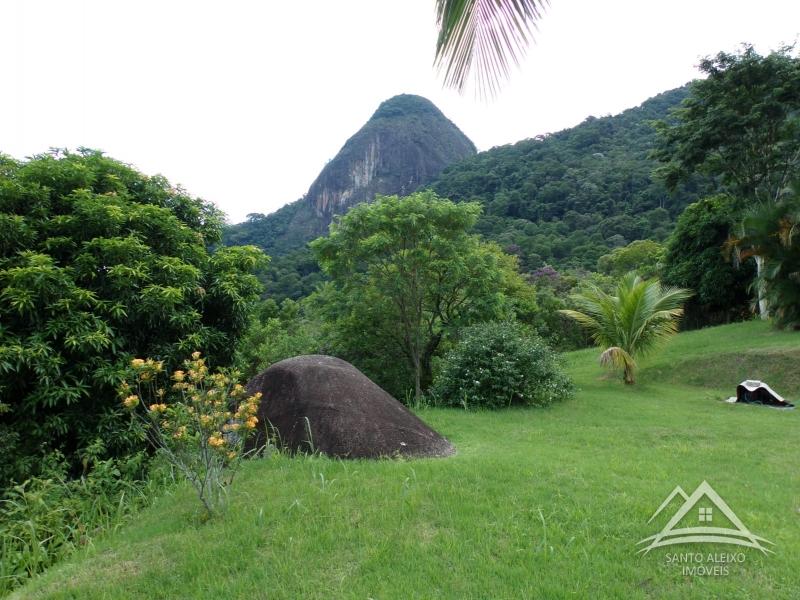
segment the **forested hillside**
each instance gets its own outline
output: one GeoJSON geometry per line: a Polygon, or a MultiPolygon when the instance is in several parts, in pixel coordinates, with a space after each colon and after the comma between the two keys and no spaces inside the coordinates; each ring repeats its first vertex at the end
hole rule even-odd
{"type": "Polygon", "coordinates": [[[576,127],[483,152],[449,167],[431,186],[438,194],[456,201],[479,200],[484,207],[484,214],[478,225],[479,231],[519,257],[523,270],[534,270],[548,264],[558,267],[581,267],[595,271],[599,256],[638,239],[665,240],[677,217],[687,205],[711,190],[710,182],[694,179],[671,193],[652,175],[657,164],[649,155],[655,144],[656,135],[651,121],[666,119],[670,109],[677,106],[688,94],[688,86],[663,93],[618,115],[599,118],[590,117],[576,127]]]}
{"type": "MultiPolygon", "coordinates": [[[[429,185],[439,196],[459,201],[478,200],[485,210],[476,229],[487,238],[498,242],[506,251],[518,256],[522,271],[533,272],[548,264],[560,270],[574,268],[597,270],[598,258],[637,239],[666,240],[677,218],[688,204],[716,190],[715,182],[695,176],[671,193],[653,172],[660,165],[649,155],[657,143],[653,121],[669,119],[669,110],[678,106],[688,94],[688,86],[663,93],[616,116],[590,117],[576,127],[488,150],[450,165],[429,185]]],[[[266,278],[267,294],[275,299],[304,297],[323,279],[303,240],[308,236],[290,234],[304,205],[297,201],[268,216],[253,215],[250,222],[228,228],[226,243],[252,243],[266,249],[274,258],[266,278]]]]}

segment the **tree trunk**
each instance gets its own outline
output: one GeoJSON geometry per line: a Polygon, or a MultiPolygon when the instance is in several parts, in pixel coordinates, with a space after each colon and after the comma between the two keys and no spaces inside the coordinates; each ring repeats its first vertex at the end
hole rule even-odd
{"type": "Polygon", "coordinates": [[[412,358],[414,374],[415,386],[415,400],[418,404],[422,399],[421,376],[421,364],[419,355],[416,352],[412,358]]]}
{"type": "Polygon", "coordinates": [[[422,389],[427,389],[432,383],[432,358],[438,348],[442,338],[442,333],[437,333],[431,337],[426,346],[421,358],[421,365],[420,384],[422,389]]]}
{"type": "Polygon", "coordinates": [[[635,383],[634,372],[632,367],[626,365],[624,368],[624,372],[623,375],[625,384],[630,385],[635,383]]]}
{"type": "Polygon", "coordinates": [[[768,304],[767,300],[764,296],[764,287],[761,276],[764,266],[764,257],[756,255],[755,258],[757,269],[757,278],[756,282],[757,287],[758,303],[759,315],[761,319],[766,319],[769,317],[768,304]]]}

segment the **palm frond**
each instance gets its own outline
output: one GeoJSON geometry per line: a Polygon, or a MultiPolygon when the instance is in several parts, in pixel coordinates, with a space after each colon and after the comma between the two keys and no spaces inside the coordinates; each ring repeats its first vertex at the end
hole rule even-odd
{"type": "Polygon", "coordinates": [[[613,346],[606,349],[601,355],[599,361],[602,366],[606,366],[624,369],[635,369],[636,365],[635,361],[631,355],[623,349],[617,346],[613,346]]]}
{"type": "Polygon", "coordinates": [[[439,29],[436,51],[435,64],[438,70],[444,74],[444,84],[462,93],[470,75],[474,70],[478,93],[495,95],[500,82],[508,77],[510,64],[518,64],[526,49],[536,23],[541,17],[548,0],[437,0],[437,22],[439,29]]]}
{"type": "Polygon", "coordinates": [[[636,354],[644,355],[652,351],[662,342],[668,339],[678,331],[678,320],[683,314],[683,303],[693,294],[688,290],[671,287],[662,287],[657,280],[640,283],[643,293],[639,299],[638,314],[641,318],[631,326],[635,327],[632,337],[632,341],[628,348],[636,354]]]}
{"type": "Polygon", "coordinates": [[[602,327],[596,318],[583,312],[567,309],[560,309],[558,312],[573,319],[590,330],[590,333],[602,327]]]}
{"type": "Polygon", "coordinates": [[[602,346],[614,345],[619,337],[618,323],[616,317],[618,310],[618,298],[609,295],[594,285],[590,285],[580,294],[571,295],[571,299],[578,311],[562,310],[560,312],[578,321],[586,328],[597,345],[602,346]]]}

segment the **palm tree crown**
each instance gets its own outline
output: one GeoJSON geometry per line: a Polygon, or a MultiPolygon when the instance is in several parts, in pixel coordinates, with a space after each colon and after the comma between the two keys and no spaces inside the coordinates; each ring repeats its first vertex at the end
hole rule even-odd
{"type": "Polygon", "coordinates": [[[541,17],[548,0],[437,0],[436,5],[439,34],[437,42],[435,64],[444,75],[444,85],[463,91],[468,78],[474,70],[478,93],[494,95],[501,80],[508,77],[510,63],[518,64],[526,49],[536,23],[541,17]]]}
{"type": "Polygon", "coordinates": [[[800,179],[793,186],[786,190],[778,202],[760,205],[745,216],[742,226],[743,238],[732,237],[729,242],[736,252],[737,260],[741,261],[751,256],[761,261],[762,267],[753,285],[759,290],[759,299],[766,301],[770,316],[774,317],[776,325],[800,329],[800,179]]]}
{"type": "Polygon", "coordinates": [[[596,286],[591,286],[584,293],[571,296],[578,310],[561,310],[560,312],[574,319],[588,330],[596,344],[602,348],[601,363],[622,368],[625,383],[634,383],[634,373],[636,366],[636,358],[647,354],[678,331],[678,319],[683,315],[683,303],[692,295],[689,290],[662,286],[658,280],[643,280],[634,273],[628,273],[618,284],[615,296],[609,295],[596,286]]]}

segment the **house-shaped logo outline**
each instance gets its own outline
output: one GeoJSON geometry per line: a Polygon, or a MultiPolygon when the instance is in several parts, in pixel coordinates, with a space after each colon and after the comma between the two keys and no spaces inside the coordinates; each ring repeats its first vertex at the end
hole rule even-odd
{"type": "Polygon", "coordinates": [[[763,546],[760,542],[775,545],[770,541],[755,535],[748,530],[727,504],[708,483],[704,480],[689,497],[680,486],[676,487],[651,517],[649,523],[678,495],[684,498],[684,503],[661,531],[657,534],[639,541],[637,545],[650,542],[648,546],[639,550],[638,553],[646,554],[654,548],[683,543],[723,543],[755,548],[766,554],[775,552],[763,546]],[[705,495],[737,529],[705,526],[673,529],[680,521],[705,495]]]}

